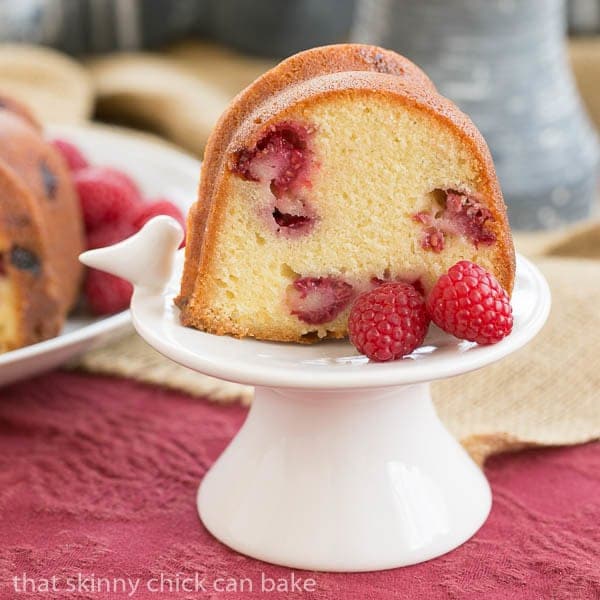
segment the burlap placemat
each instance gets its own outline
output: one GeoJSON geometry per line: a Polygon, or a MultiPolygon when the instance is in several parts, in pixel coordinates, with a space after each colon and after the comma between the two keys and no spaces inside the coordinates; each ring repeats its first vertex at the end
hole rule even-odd
{"type": "Polygon", "coordinates": [[[273,65],[273,61],[250,58],[214,44],[197,42],[182,42],[171,47],[161,54],[143,52],[114,54],[88,61],[87,65],[96,90],[96,111],[98,116],[103,119],[150,129],[195,154],[201,155],[212,127],[233,96],[273,65]]]}
{"type": "MultiPolygon", "coordinates": [[[[577,228],[557,241],[557,233],[546,237],[552,241],[545,249],[546,255],[535,259],[548,281],[554,297],[549,321],[538,337],[525,348],[495,364],[476,372],[432,384],[433,396],[439,416],[479,463],[491,454],[531,446],[574,444],[600,438],[600,330],[600,264],[598,260],[582,258],[585,239],[590,256],[597,256],[600,245],[600,224],[590,224],[584,230],[577,228]],[[563,256],[553,256],[560,251],[563,256]]],[[[78,368],[98,373],[130,377],[148,383],[161,385],[218,401],[252,401],[252,388],[224,382],[195,373],[165,359],[134,334],[106,347],[94,350],[81,358],[78,368]]],[[[544,247],[539,235],[533,242],[526,236],[519,246],[544,247]]]]}
{"type": "Polygon", "coordinates": [[[160,55],[147,53],[122,53],[89,61],[88,66],[96,89],[96,113],[102,119],[140,127],[157,133],[195,154],[201,154],[213,126],[230,99],[231,94],[226,93],[210,81],[194,76],[190,70],[180,66],[174,61],[160,55]]]}
{"type": "Polygon", "coordinates": [[[94,103],[94,91],[90,74],[81,64],[66,55],[51,49],[21,44],[0,44],[0,91],[25,103],[42,123],[79,123],[91,117],[94,103]]]}

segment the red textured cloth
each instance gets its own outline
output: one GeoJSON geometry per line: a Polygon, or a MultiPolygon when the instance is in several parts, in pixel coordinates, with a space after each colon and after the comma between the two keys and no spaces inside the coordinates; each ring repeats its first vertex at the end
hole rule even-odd
{"type": "MultiPolygon", "coordinates": [[[[247,410],[237,405],[216,405],[180,394],[125,381],[77,374],[53,373],[0,391],[0,598],[221,598],[298,597],[300,593],[261,593],[261,577],[267,589],[280,577],[290,586],[292,571],[246,558],[224,547],[207,533],[196,516],[195,495],[199,480],[242,423],[247,410]],[[245,593],[219,593],[212,586],[220,578],[231,578],[235,585],[245,585],[245,593]],[[177,580],[188,588],[201,582],[207,591],[173,593],[177,580]],[[139,582],[135,592],[119,586],[126,577],[139,582]],[[58,592],[39,591],[53,576],[58,592]],[[162,576],[164,593],[154,592],[162,576]],[[97,587],[110,584],[112,592],[97,587]],[[80,591],[68,591],[68,582],[80,591]]],[[[330,574],[295,571],[296,576],[314,579],[315,591],[306,595],[334,600],[394,598],[409,599],[600,599],[600,443],[576,447],[535,451],[491,459],[486,470],[494,491],[494,506],[488,522],[472,540],[448,555],[417,566],[380,572],[357,574],[330,574]]]]}

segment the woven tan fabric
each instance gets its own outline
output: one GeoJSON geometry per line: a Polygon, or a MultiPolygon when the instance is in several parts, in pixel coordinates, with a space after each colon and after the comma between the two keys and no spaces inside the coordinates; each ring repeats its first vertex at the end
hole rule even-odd
{"type": "Polygon", "coordinates": [[[88,61],[88,65],[96,90],[96,112],[102,119],[133,125],[154,131],[196,155],[201,155],[212,127],[229,102],[237,93],[274,64],[270,61],[248,58],[214,44],[194,42],[186,42],[175,45],[163,54],[154,54],[146,52],[114,54],[88,61]]]}
{"type": "Polygon", "coordinates": [[[15,98],[29,106],[37,118],[43,123],[79,123],[89,118],[93,110],[93,89],[90,75],[79,63],[65,55],[54,50],[35,46],[11,44],[0,44],[0,92],[15,98]]]}
{"type": "Polygon", "coordinates": [[[191,152],[201,154],[213,126],[230,99],[230,95],[208,81],[197,78],[186,68],[163,56],[146,53],[123,53],[94,60],[88,63],[97,94],[96,101],[97,114],[105,120],[122,122],[154,131],[191,152]]]}
{"type": "Polygon", "coordinates": [[[127,377],[148,383],[160,385],[183,391],[196,396],[206,397],[214,401],[237,401],[250,402],[253,395],[253,388],[226,382],[200,374],[174,363],[157,352],[136,334],[132,333],[108,345],[91,351],[81,357],[74,367],[97,373],[127,377]]]}
{"type": "Polygon", "coordinates": [[[588,112],[597,127],[600,127],[600,35],[575,38],[571,40],[569,46],[571,63],[578,88],[588,112]]]}
{"type": "MultiPolygon", "coordinates": [[[[473,455],[482,458],[491,453],[535,445],[559,445],[579,443],[600,437],[600,355],[596,350],[600,345],[600,262],[560,258],[544,258],[536,261],[549,282],[553,296],[553,305],[549,320],[542,332],[525,348],[497,363],[476,372],[433,384],[433,394],[440,417],[473,455]]],[[[600,226],[596,226],[597,242],[600,245],[600,226]]]]}

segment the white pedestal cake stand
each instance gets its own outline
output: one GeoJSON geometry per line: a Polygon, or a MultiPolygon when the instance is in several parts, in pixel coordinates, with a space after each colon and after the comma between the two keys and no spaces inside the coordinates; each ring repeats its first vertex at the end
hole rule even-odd
{"type": "MultiPolygon", "coordinates": [[[[371,363],[345,341],[304,345],[272,343],[207,334],[181,326],[173,299],[179,288],[183,258],[176,250],[182,233],[177,223],[166,217],[158,217],[131,239],[112,247],[83,254],[83,262],[127,278],[136,284],[131,306],[134,324],[141,336],[165,356],[196,371],[227,380],[256,386],[256,396],[242,429],[203,479],[197,498],[201,521],[216,538],[241,553],[287,567],[331,571],[367,571],[413,564],[444,554],[470,538],[483,525],[491,506],[491,491],[483,474],[439,420],[431,402],[429,382],[479,369],[521,348],[539,332],[549,314],[550,294],[543,276],[529,261],[519,256],[513,302],[515,321],[513,333],[497,345],[482,347],[450,337],[433,328],[424,345],[407,358],[391,363],[371,363]]],[[[502,389],[490,389],[489,394],[502,394],[502,389]]]]}

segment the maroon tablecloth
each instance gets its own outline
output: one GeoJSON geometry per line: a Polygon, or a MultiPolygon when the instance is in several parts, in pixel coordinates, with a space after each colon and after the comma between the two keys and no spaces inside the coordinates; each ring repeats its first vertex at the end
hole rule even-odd
{"type": "Polygon", "coordinates": [[[490,460],[486,470],[494,491],[494,505],[489,520],[474,538],[451,554],[414,567],[364,574],[323,574],[289,570],[249,559],[227,549],[209,535],[196,516],[195,497],[198,481],[243,421],[246,410],[238,405],[220,406],[179,394],[126,381],[68,373],[54,373],[0,391],[0,598],[219,598],[298,597],[298,586],[316,590],[306,595],[335,600],[392,598],[433,600],[440,598],[581,599],[600,598],[600,444],[526,452],[490,460]],[[227,586],[245,589],[239,594],[218,591],[227,586]],[[269,592],[276,584],[289,592],[269,592]]]}

